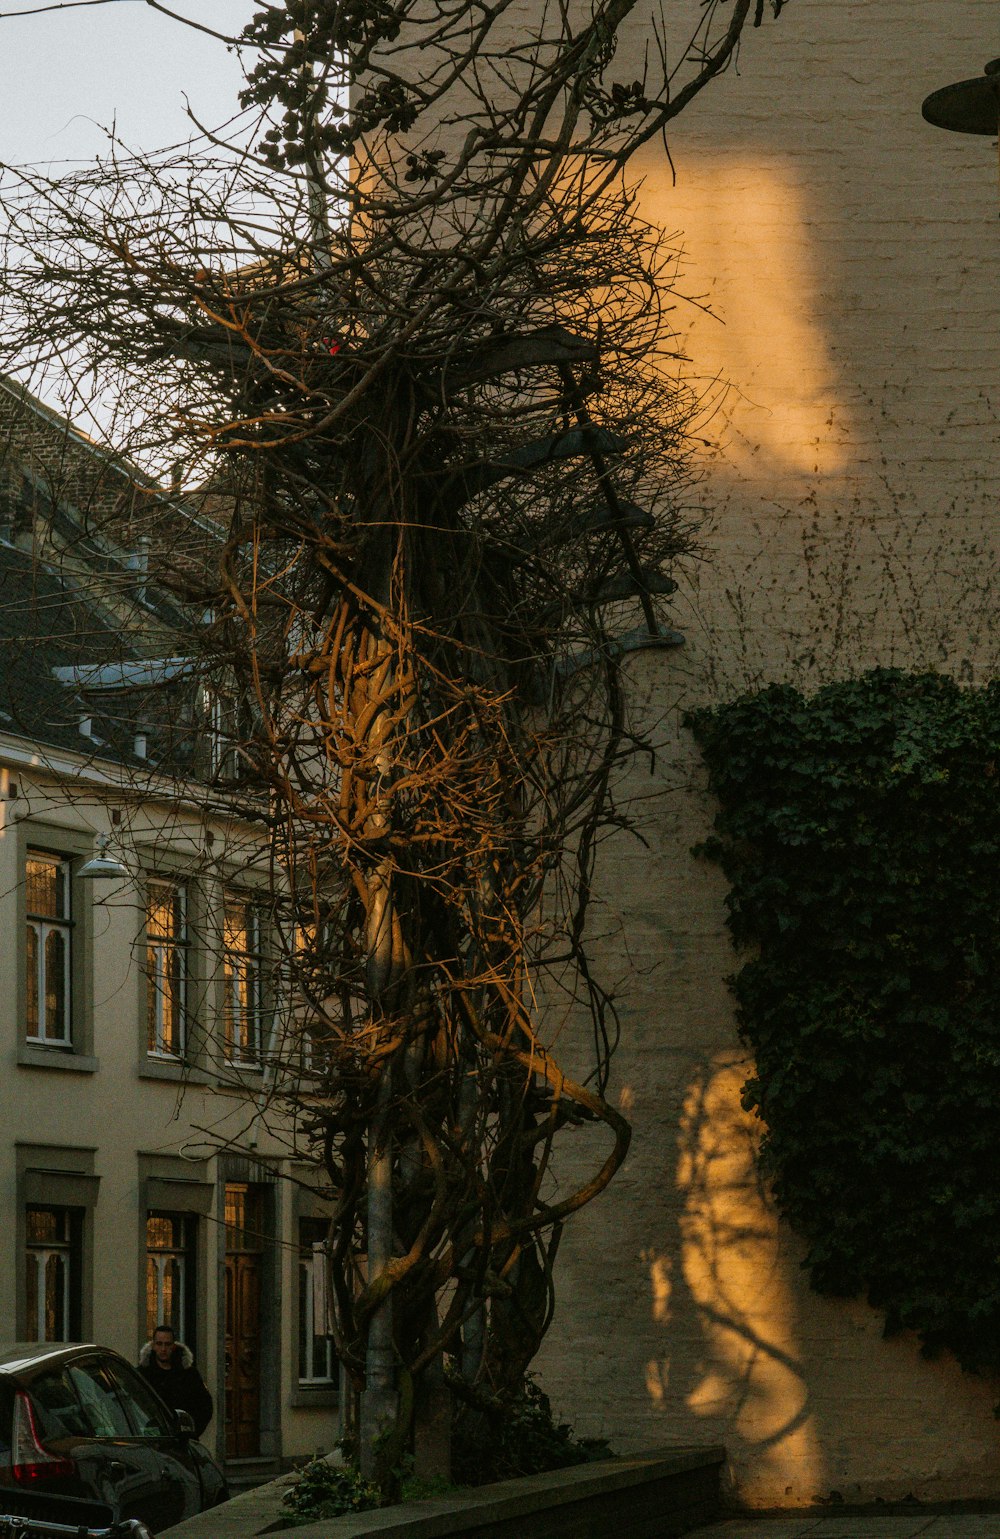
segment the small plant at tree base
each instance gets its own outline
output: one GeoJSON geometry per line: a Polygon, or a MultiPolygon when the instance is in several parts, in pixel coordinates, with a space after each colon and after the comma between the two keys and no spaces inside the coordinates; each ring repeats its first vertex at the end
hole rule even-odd
{"type": "MultiPolygon", "coordinates": [[[[580,1464],[610,1454],[605,1440],[577,1438],[569,1424],[555,1420],[549,1399],[529,1374],[519,1394],[496,1403],[488,1412],[469,1416],[465,1409],[457,1417],[453,1451],[454,1483],[441,1477],[421,1478],[412,1473],[413,1456],[406,1456],[393,1472],[400,1499],[409,1500],[448,1495],[465,1486],[471,1486],[580,1464]]],[[[291,1515],[289,1526],[298,1526],[352,1512],[368,1511],[383,1505],[378,1486],[364,1479],[357,1468],[350,1445],[339,1445],[353,1462],[338,1465],[320,1457],[302,1468],[295,1483],[282,1497],[282,1505],[291,1515]]]]}
{"type": "Polygon", "coordinates": [[[457,1418],[453,1447],[453,1467],[456,1478],[471,1486],[575,1465],[608,1455],[610,1451],[605,1440],[577,1438],[570,1424],[556,1421],[548,1397],[530,1375],[526,1375],[522,1391],[483,1414],[470,1414],[464,1407],[457,1418]]]}
{"type": "Polygon", "coordinates": [[[334,1464],[320,1457],[304,1466],[295,1482],[282,1497],[282,1505],[291,1516],[290,1526],[298,1526],[352,1512],[371,1510],[381,1505],[379,1487],[363,1478],[357,1468],[351,1465],[334,1464]]]}

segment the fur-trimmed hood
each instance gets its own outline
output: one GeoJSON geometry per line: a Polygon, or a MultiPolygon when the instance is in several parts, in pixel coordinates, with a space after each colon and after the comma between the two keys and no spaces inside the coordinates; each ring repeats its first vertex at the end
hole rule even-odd
{"type": "MultiPolygon", "coordinates": [[[[172,1366],[186,1370],[193,1366],[194,1360],[192,1352],[183,1342],[175,1340],[172,1351],[172,1366]]],[[[153,1346],[151,1338],[142,1348],[139,1355],[139,1368],[148,1368],[154,1363],[153,1346]]]]}

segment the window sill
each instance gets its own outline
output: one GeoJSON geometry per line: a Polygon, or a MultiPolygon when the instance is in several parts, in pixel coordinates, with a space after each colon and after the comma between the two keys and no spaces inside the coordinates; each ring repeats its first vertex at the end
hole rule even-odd
{"type": "Polygon", "coordinates": [[[217,1067],[215,1076],[218,1087],[222,1089],[230,1088],[236,1090],[250,1089],[258,1090],[263,1087],[264,1079],[262,1066],[247,1063],[225,1062],[217,1067]]]}
{"type": "Polygon", "coordinates": [[[329,1408],[336,1407],[339,1403],[339,1395],[338,1390],[335,1386],[314,1388],[298,1385],[291,1390],[288,1400],[289,1408],[329,1408]]]}
{"type": "Polygon", "coordinates": [[[19,1065],[34,1068],[86,1073],[95,1073],[99,1067],[99,1061],[96,1057],[77,1053],[71,1049],[56,1047],[47,1047],[22,1042],[18,1048],[17,1061],[19,1065]]]}
{"type": "Polygon", "coordinates": [[[210,1084],[210,1076],[199,1068],[179,1060],[174,1061],[147,1056],[140,1061],[138,1072],[140,1078],[154,1079],[197,1084],[210,1084]]]}

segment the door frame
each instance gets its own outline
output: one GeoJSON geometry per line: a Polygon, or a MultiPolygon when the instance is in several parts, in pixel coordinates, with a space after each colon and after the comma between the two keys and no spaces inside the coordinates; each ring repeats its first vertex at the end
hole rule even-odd
{"type": "Polygon", "coordinates": [[[262,1221],[267,1238],[261,1251],[260,1448],[259,1459],[280,1460],[282,1452],[281,1423],[281,1338],[279,1265],[282,1212],[281,1189],[277,1170],[263,1161],[244,1156],[226,1155],[219,1159],[217,1211],[219,1215],[217,1267],[217,1379],[220,1403],[217,1409],[217,1456],[221,1464],[226,1460],[225,1369],[226,1228],[225,1221],[225,1189],[228,1184],[246,1184],[260,1188],[262,1221]]]}

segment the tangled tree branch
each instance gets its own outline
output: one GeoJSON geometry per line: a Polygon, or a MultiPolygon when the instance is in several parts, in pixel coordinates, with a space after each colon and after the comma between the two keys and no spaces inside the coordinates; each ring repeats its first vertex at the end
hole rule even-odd
{"type": "MultiPolygon", "coordinates": [[[[589,969],[585,936],[595,846],[628,813],[615,802],[618,771],[634,752],[619,669],[624,649],[676,641],[659,616],[673,564],[696,545],[686,501],[693,400],[672,372],[672,258],[635,215],[620,167],[732,59],[753,0],[702,4],[677,68],[627,84],[611,77],[617,36],[635,0],[605,0],[583,13],[543,4],[529,36],[509,0],[490,6],[290,0],[262,7],[242,41],[258,50],[244,100],[265,118],[255,150],[218,145],[212,160],[121,158],[59,183],[8,175],[4,328],[13,357],[70,374],[80,392],[117,400],[117,444],[148,464],[171,462],[201,510],[201,543],[170,547],[159,503],[157,574],[187,606],[187,646],[215,709],[216,748],[207,756],[165,733],[159,764],[208,777],[214,805],[259,823],[268,846],[281,997],[294,1001],[269,1045],[270,1110],[318,1162],[331,1197],[329,1281],[336,1352],[383,1412],[395,1381],[431,1383],[445,1352],[475,1405],[518,1384],[552,1315],[552,1265],[563,1221],[607,1186],[628,1149],[628,1125],[604,1097],[617,1027],[613,1002],[589,969]],[[593,1016],[593,1062],[582,1080],[559,1067],[542,1008],[561,992],[593,1016]],[[590,1174],[566,1185],[552,1158],[558,1134],[574,1127],[594,1141],[590,1174]]],[[[111,520],[105,538],[136,538],[111,520]]]]}

